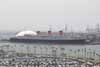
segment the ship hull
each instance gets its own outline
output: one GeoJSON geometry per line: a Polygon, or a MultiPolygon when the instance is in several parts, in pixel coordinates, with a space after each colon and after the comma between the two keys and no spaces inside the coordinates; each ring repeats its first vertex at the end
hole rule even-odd
{"type": "Polygon", "coordinates": [[[38,39],[20,39],[14,38],[10,38],[10,40],[8,41],[13,42],[18,42],[22,43],[20,42],[25,43],[47,43],[60,44],[87,44],[88,42],[87,43],[85,39],[70,40],[50,40],[38,39]]]}

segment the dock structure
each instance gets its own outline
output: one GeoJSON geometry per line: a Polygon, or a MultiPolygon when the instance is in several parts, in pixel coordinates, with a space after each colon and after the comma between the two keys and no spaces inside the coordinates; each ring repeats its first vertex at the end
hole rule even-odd
{"type": "Polygon", "coordinates": [[[23,52],[11,51],[0,50],[0,66],[11,67],[100,67],[100,54],[96,53],[95,50],[88,49],[84,48],[85,49],[80,49],[72,50],[74,49],[69,49],[68,52],[65,51],[66,49],[62,47],[61,49],[60,47],[60,52],[61,50],[60,54],[58,54],[58,50],[59,48],[52,47],[50,55],[48,52],[49,50],[46,46],[45,48],[46,52],[44,53],[42,52],[43,48],[41,46],[41,52],[39,53],[37,52],[37,48],[35,45],[34,48],[33,52],[30,52],[29,46],[28,45],[27,50],[24,54],[23,52]]]}
{"type": "Polygon", "coordinates": [[[37,67],[72,67],[70,66],[77,67],[84,67],[82,66],[87,67],[94,67],[98,65],[100,65],[94,62],[89,61],[91,60],[87,60],[87,61],[82,59],[78,59],[72,58],[74,59],[70,58],[72,59],[68,58],[62,58],[64,59],[60,58],[48,57],[30,57],[32,58],[28,57],[26,58],[22,58],[16,57],[18,58],[12,58],[10,59],[6,58],[5,61],[3,58],[1,62],[3,64],[0,64],[0,66],[7,66],[5,67],[9,66],[7,67],[12,66],[16,67],[14,66],[19,67],[21,67],[19,66],[23,67],[27,66],[26,67],[32,66],[37,67]]]}

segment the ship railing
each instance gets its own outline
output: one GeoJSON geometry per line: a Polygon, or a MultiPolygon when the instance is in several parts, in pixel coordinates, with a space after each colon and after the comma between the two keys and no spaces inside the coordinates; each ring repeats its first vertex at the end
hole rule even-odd
{"type": "Polygon", "coordinates": [[[38,36],[26,37],[16,37],[20,39],[20,38],[27,39],[53,39],[51,40],[56,39],[77,39],[75,40],[80,39],[87,39],[85,37],[75,36],[59,36],[55,35],[57,36],[38,36]]]}

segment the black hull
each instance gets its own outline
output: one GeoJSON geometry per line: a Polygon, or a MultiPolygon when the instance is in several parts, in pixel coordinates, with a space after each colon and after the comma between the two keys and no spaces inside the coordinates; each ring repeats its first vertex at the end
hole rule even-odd
{"type": "Polygon", "coordinates": [[[11,37],[10,42],[18,42],[22,43],[20,42],[25,43],[47,43],[60,44],[87,44],[87,43],[85,39],[73,40],[44,40],[40,39],[42,40],[36,39],[22,39],[12,38],[11,37]]]}

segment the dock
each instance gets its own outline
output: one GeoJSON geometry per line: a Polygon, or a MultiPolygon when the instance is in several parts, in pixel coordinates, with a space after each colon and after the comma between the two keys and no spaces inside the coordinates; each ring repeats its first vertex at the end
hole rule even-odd
{"type": "Polygon", "coordinates": [[[28,49],[27,52],[24,53],[20,52],[12,51],[8,51],[0,50],[0,66],[3,67],[100,67],[100,54],[98,54],[94,51],[93,51],[90,49],[88,49],[84,48],[83,50],[77,49],[79,50],[75,50],[69,49],[68,51],[70,52],[64,52],[65,49],[64,48],[60,48],[62,52],[61,52],[59,56],[58,53],[56,52],[58,52],[56,48],[51,49],[51,51],[52,51],[50,55],[47,51],[45,54],[42,54],[42,52],[38,53],[39,52],[34,52],[30,53],[28,49]],[[90,50],[91,50],[91,51],[87,51],[90,50]]]}

